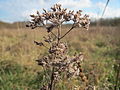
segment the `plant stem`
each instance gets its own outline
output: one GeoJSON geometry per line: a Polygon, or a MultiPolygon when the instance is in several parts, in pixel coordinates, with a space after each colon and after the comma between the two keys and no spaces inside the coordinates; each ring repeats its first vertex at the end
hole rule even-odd
{"type": "Polygon", "coordinates": [[[71,30],[75,27],[71,27],[63,36],[58,39],[60,39],[64,38],[70,31],[73,31],[71,30]]]}
{"type": "Polygon", "coordinates": [[[59,44],[61,33],[61,23],[58,27],[58,42],[59,44]]]}
{"type": "MultiPolygon", "coordinates": [[[[51,31],[50,33],[52,34],[57,38],[56,34],[51,31]]],[[[47,26],[43,23],[42,23],[45,28],[47,28],[47,26]]]]}
{"type": "Polygon", "coordinates": [[[56,38],[57,38],[56,34],[55,34],[51,31],[50,33],[54,35],[55,37],[56,38]]]}
{"type": "Polygon", "coordinates": [[[53,90],[54,88],[54,66],[52,69],[51,79],[50,86],[50,90],[53,90]]]}
{"type": "Polygon", "coordinates": [[[116,78],[116,84],[114,90],[117,90],[118,86],[119,75],[119,71],[120,65],[117,67],[116,78]]]}

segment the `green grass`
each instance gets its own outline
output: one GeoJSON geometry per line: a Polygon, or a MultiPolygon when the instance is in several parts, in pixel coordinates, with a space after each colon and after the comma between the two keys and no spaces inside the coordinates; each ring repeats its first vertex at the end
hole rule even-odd
{"type": "Polygon", "coordinates": [[[8,60],[6,61],[1,61],[0,64],[1,65],[0,68],[0,90],[23,90],[27,89],[32,90],[36,90],[38,87],[39,89],[40,81],[42,78],[40,80],[40,76],[39,78],[36,72],[35,74],[31,69],[24,66],[22,66],[12,61],[8,61],[8,60]]]}

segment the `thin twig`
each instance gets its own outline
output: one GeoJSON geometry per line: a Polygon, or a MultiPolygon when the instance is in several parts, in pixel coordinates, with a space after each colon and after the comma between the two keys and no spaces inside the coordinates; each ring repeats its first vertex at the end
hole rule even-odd
{"type": "Polygon", "coordinates": [[[106,10],[106,8],[110,0],[107,0],[107,1],[102,14],[101,17],[102,18],[106,10]]]}
{"type": "Polygon", "coordinates": [[[54,67],[53,67],[51,76],[50,89],[51,90],[53,90],[54,86],[53,87],[54,83],[54,67]]]}
{"type": "Polygon", "coordinates": [[[58,40],[58,44],[59,43],[61,34],[61,25],[59,25],[58,28],[58,38],[57,36],[58,40]]]}
{"type": "Polygon", "coordinates": [[[117,68],[116,77],[116,81],[114,90],[117,90],[118,86],[119,74],[119,70],[120,64],[117,68]]]}
{"type": "Polygon", "coordinates": [[[57,38],[56,34],[51,31],[50,33],[56,37],[57,38]]]}
{"type": "Polygon", "coordinates": [[[50,48],[44,45],[43,46],[47,49],[48,49],[50,48]]]}
{"type": "Polygon", "coordinates": [[[58,39],[60,39],[64,38],[70,31],[73,31],[71,30],[75,27],[72,26],[63,36],[58,39]]]}
{"type": "MultiPolygon", "coordinates": [[[[56,37],[57,38],[56,34],[51,31],[50,33],[56,37]]],[[[45,28],[47,28],[47,26],[43,23],[42,23],[45,28]]]]}

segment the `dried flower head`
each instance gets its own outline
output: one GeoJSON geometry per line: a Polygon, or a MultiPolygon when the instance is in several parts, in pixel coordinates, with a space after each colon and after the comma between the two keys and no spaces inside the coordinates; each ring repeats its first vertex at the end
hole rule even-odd
{"type": "MultiPolygon", "coordinates": [[[[73,21],[74,27],[83,27],[87,29],[89,28],[90,20],[88,15],[86,15],[82,16],[82,11],[80,10],[76,12],[69,10],[68,12],[67,9],[63,8],[62,8],[60,4],[55,4],[52,8],[51,6],[51,11],[46,11],[48,10],[43,9],[44,13],[40,14],[37,10],[37,15],[30,15],[33,19],[31,21],[27,26],[32,28],[33,29],[40,26],[41,25],[45,26],[45,22],[48,21],[52,23],[51,29],[56,25],[63,24],[64,22],[73,21]]],[[[47,31],[50,32],[50,30],[47,31]]],[[[49,29],[48,27],[47,29],[49,29]]]]}
{"type": "Polygon", "coordinates": [[[67,9],[63,8],[62,8],[60,4],[55,4],[52,8],[51,6],[51,11],[48,11],[44,9],[42,10],[44,11],[41,15],[37,10],[37,15],[29,15],[33,18],[30,23],[26,26],[29,27],[31,27],[33,29],[42,25],[43,26],[47,29],[48,35],[48,37],[43,37],[45,42],[49,43],[50,45],[50,47],[48,47],[42,42],[40,42],[34,41],[35,44],[39,46],[43,46],[47,48],[48,50],[48,55],[46,55],[41,58],[37,60],[38,65],[42,66],[46,71],[49,70],[52,72],[50,73],[48,73],[50,80],[48,84],[49,85],[43,85],[43,87],[39,90],[53,90],[53,88],[55,85],[55,83],[62,79],[62,73],[64,72],[66,76],[67,80],[68,79],[75,77],[81,77],[81,79],[82,81],[87,83],[87,78],[83,72],[83,70],[81,66],[81,64],[83,60],[83,55],[82,53],[72,56],[72,57],[68,55],[67,50],[68,52],[68,47],[66,43],[60,41],[70,32],[70,31],[77,27],[82,27],[87,29],[88,30],[90,22],[89,16],[87,15],[82,16],[81,12],[83,12],[80,10],[76,12],[69,10],[68,12],[67,9]],[[68,21],[73,21],[72,27],[63,35],[61,35],[61,25],[65,22],[70,22],[68,21]],[[54,33],[53,30],[56,26],[57,30],[57,33],[54,33]],[[50,23],[45,23],[48,22],[50,23]]]}

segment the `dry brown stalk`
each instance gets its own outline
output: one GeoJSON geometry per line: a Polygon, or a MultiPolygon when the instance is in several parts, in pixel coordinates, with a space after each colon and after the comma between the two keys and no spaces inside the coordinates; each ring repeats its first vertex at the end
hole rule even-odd
{"type": "Polygon", "coordinates": [[[90,16],[86,15],[82,16],[81,12],[83,12],[80,10],[75,13],[74,11],[67,11],[67,9],[62,8],[60,4],[55,4],[52,8],[51,6],[51,11],[46,11],[48,10],[43,9],[44,13],[40,14],[37,10],[37,15],[29,15],[33,18],[31,22],[27,25],[25,26],[30,27],[33,29],[38,27],[43,26],[46,28],[49,35],[46,39],[46,37],[44,37],[46,43],[47,41],[50,45],[50,47],[44,46],[46,45],[42,42],[33,41],[37,44],[35,45],[43,46],[47,48],[49,53],[47,56],[43,56],[43,57],[35,61],[39,62],[38,63],[38,65],[42,66],[46,71],[49,70],[50,70],[51,73],[49,74],[48,72],[48,75],[50,79],[49,83],[47,85],[43,85],[40,90],[55,90],[55,83],[59,82],[59,80],[62,80],[62,73],[64,72],[66,76],[67,79],[74,77],[81,77],[81,80],[87,84],[88,81],[87,78],[83,72],[83,70],[81,66],[81,62],[83,61],[83,54],[81,53],[73,57],[69,56],[67,52],[68,48],[67,44],[61,41],[61,39],[62,39],[75,28],[78,27],[82,27],[88,30],[90,22],[89,17],[90,16]],[[61,35],[62,30],[61,29],[61,25],[65,22],[70,22],[68,21],[73,21],[72,27],[68,30],[65,34],[61,35]],[[55,33],[54,34],[53,29],[56,28],[58,29],[57,33],[55,33]],[[47,22],[49,23],[44,23],[47,22]],[[54,37],[51,36],[53,35],[54,37]]]}

